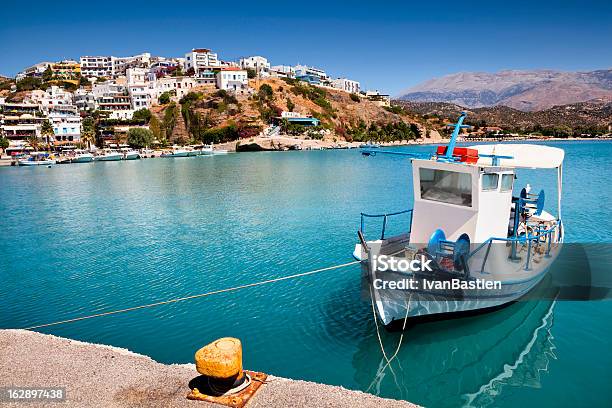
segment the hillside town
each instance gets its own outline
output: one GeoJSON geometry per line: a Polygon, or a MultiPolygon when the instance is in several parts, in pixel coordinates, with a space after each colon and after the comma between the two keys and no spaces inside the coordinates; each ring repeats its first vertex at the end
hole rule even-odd
{"type": "MultiPolygon", "coordinates": [[[[20,153],[38,143],[56,151],[73,147],[104,148],[116,144],[115,131],[128,132],[131,127],[148,127],[148,123],[141,121],[142,113],[170,101],[176,103],[190,93],[206,90],[217,90],[224,95],[249,96],[257,92],[249,83],[275,78],[294,81],[320,88],[344,92],[355,98],[370,100],[381,106],[390,107],[390,97],[375,91],[364,91],[358,81],[343,77],[332,77],[322,69],[305,65],[272,65],[264,56],[252,56],[233,61],[222,60],[217,53],[205,48],[193,48],[180,57],[153,56],[148,52],[127,57],[107,56],[82,56],[77,60],[65,60],[54,62],[40,62],[19,72],[10,88],[0,95],[0,136],[4,141],[6,153],[20,153]],[[92,116],[112,124],[113,132],[102,126],[92,130],[87,121],[92,116]]],[[[297,123],[318,125],[318,121],[310,121],[312,114],[293,112],[289,109],[280,116],[297,123]]]]}

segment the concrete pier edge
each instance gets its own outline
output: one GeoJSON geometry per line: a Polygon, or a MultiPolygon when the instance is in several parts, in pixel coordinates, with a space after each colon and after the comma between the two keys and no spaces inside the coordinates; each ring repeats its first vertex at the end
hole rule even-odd
{"type": "MultiPolygon", "coordinates": [[[[66,402],[54,404],[59,407],[150,407],[219,406],[205,402],[186,400],[189,381],[198,375],[194,364],[162,364],[145,355],[138,354],[122,348],[79,341],[31,331],[0,329],[0,387],[66,387],[66,402]]],[[[359,408],[418,407],[408,402],[382,398],[358,391],[349,390],[341,387],[271,376],[246,407],[361,407],[359,408]]],[[[24,407],[24,402],[8,403],[0,401],[0,406],[24,407]]],[[[49,406],[44,402],[29,402],[27,406],[49,406]]]]}

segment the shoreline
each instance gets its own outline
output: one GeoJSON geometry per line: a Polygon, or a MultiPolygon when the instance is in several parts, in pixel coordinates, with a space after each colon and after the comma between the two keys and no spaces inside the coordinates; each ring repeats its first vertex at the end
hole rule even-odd
{"type": "MultiPolygon", "coordinates": [[[[326,140],[311,140],[287,137],[285,136],[277,136],[275,137],[259,137],[250,139],[247,141],[241,140],[217,144],[216,147],[235,153],[269,151],[277,152],[288,151],[329,150],[358,149],[363,142],[351,142],[341,141],[337,142],[326,140]],[[237,151],[237,146],[242,145],[242,143],[260,147],[247,150],[237,151]],[[292,149],[289,147],[297,144],[301,145],[303,149],[292,149]]],[[[544,138],[514,137],[512,138],[480,139],[468,140],[464,138],[460,138],[456,141],[463,144],[470,143],[505,143],[528,142],[566,142],[597,141],[601,142],[612,141],[612,138],[605,137],[591,138],[579,138],[575,137],[565,138],[544,138]]],[[[432,140],[424,139],[383,142],[377,143],[382,147],[394,147],[447,144],[449,139],[444,138],[432,140]]],[[[13,160],[7,156],[3,155],[0,158],[0,167],[10,167],[13,160]]],[[[156,150],[152,155],[145,158],[159,158],[164,149],[156,150]]]]}
{"type": "MultiPolygon", "coordinates": [[[[189,381],[199,375],[194,364],[162,364],[147,356],[135,353],[123,348],[84,342],[31,331],[12,329],[1,329],[0,337],[0,387],[65,387],[67,399],[60,405],[72,407],[140,407],[181,407],[185,406],[216,407],[221,405],[187,399],[189,381]]],[[[405,401],[382,398],[359,391],[348,390],[342,387],[284,378],[269,375],[267,381],[247,404],[251,408],[296,406],[311,407],[332,406],[336,407],[387,408],[414,408],[418,406],[405,401]]],[[[24,400],[12,403],[0,402],[4,406],[22,407],[24,400]]],[[[34,403],[30,402],[28,406],[45,406],[45,400],[34,403]]]]}

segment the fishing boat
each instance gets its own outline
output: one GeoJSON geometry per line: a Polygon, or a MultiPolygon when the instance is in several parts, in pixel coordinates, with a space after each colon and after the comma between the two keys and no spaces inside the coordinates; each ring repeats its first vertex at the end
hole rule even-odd
{"type": "Polygon", "coordinates": [[[103,151],[94,157],[95,162],[96,161],[118,161],[123,159],[123,154],[115,150],[109,149],[104,149],[103,151]]]}
{"type": "Polygon", "coordinates": [[[48,165],[52,165],[56,164],[56,160],[46,152],[31,152],[27,158],[23,158],[18,160],[18,166],[31,166],[48,165]]]}
{"type": "Polygon", "coordinates": [[[561,211],[562,169],[564,150],[554,147],[531,144],[503,144],[456,147],[456,141],[466,115],[462,113],[455,127],[448,146],[440,146],[428,156],[395,151],[369,150],[362,153],[367,156],[390,154],[408,157],[412,164],[414,207],[408,210],[383,214],[361,214],[361,225],[353,256],[360,261],[377,317],[386,325],[412,318],[496,309],[524,297],[542,280],[558,255],[564,234],[561,211]],[[545,190],[533,195],[527,183],[522,189],[514,186],[518,169],[555,169],[557,174],[556,215],[546,209],[545,190]],[[380,227],[375,236],[366,238],[366,221],[378,220],[380,227]],[[409,221],[394,234],[388,232],[393,227],[389,221],[404,217],[409,221]]]}
{"type": "Polygon", "coordinates": [[[361,144],[360,145],[359,147],[363,149],[374,148],[380,148],[380,144],[372,143],[374,142],[370,141],[369,142],[361,144]]]}
{"type": "Polygon", "coordinates": [[[229,153],[229,151],[224,149],[216,149],[218,150],[214,150],[213,153],[215,155],[224,155],[229,153]]]}
{"type": "Polygon", "coordinates": [[[122,158],[125,160],[133,160],[140,159],[140,153],[139,151],[128,148],[122,148],[120,153],[124,156],[122,158]]]}

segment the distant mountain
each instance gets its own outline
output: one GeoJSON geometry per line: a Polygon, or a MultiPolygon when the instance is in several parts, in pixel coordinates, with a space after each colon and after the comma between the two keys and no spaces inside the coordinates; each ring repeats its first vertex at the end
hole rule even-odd
{"type": "Polygon", "coordinates": [[[495,73],[470,72],[454,74],[432,79],[402,92],[397,98],[401,100],[421,102],[448,102],[471,108],[502,105],[525,111],[536,111],[546,109],[556,105],[564,105],[597,99],[612,100],[612,69],[587,72],[566,72],[547,70],[526,71],[522,70],[508,70],[495,73]]]}
{"type": "Polygon", "coordinates": [[[540,129],[565,127],[574,130],[579,133],[597,130],[604,132],[609,132],[612,125],[612,102],[602,99],[588,101],[565,105],[557,105],[544,110],[529,112],[519,110],[505,106],[470,108],[463,107],[456,104],[443,102],[426,102],[394,101],[410,113],[417,114],[430,119],[437,119],[443,123],[454,122],[462,111],[468,111],[467,123],[472,125],[489,126],[496,126],[508,130],[518,131],[516,130],[530,131],[540,129]]]}

